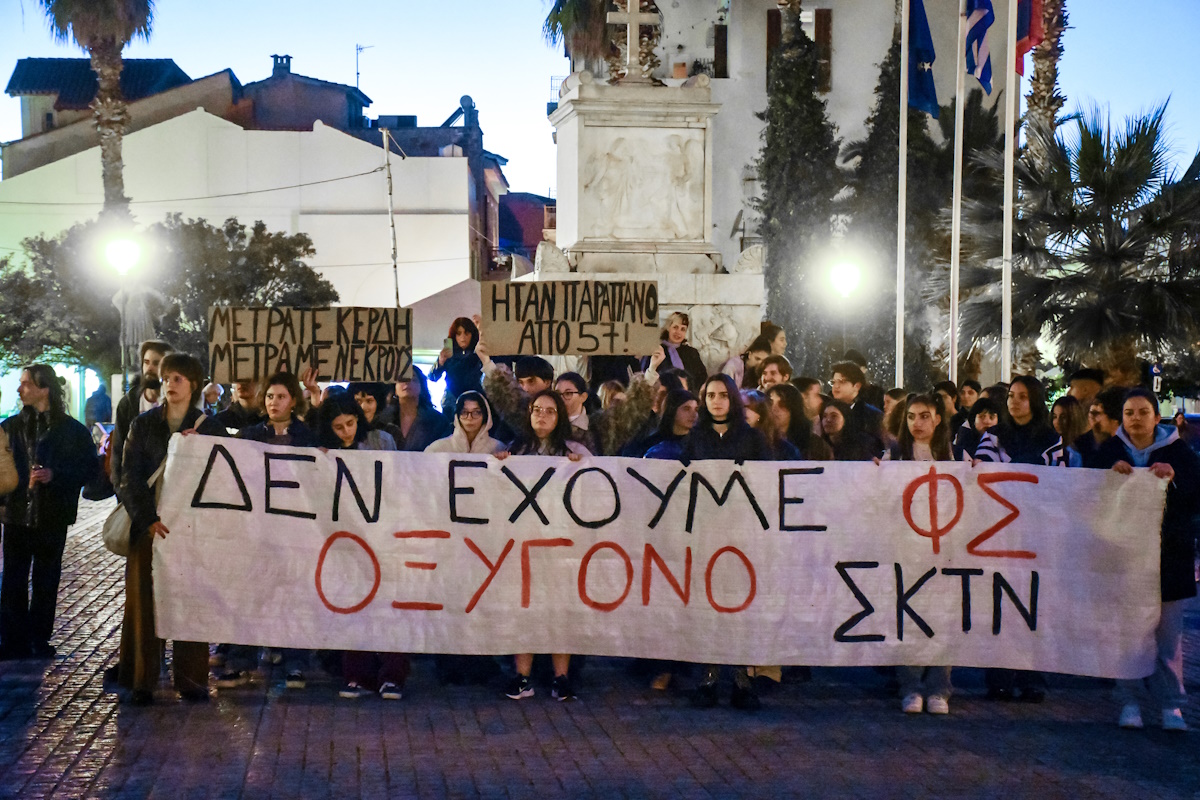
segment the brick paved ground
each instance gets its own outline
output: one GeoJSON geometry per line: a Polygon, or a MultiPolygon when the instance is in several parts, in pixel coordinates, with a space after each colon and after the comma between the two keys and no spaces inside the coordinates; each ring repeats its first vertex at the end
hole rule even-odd
{"type": "MultiPolygon", "coordinates": [[[[518,703],[500,697],[497,687],[439,687],[428,659],[418,659],[404,701],[339,700],[333,682],[312,681],[306,691],[284,693],[278,667],[243,690],[226,692],[207,705],[182,704],[164,690],[153,708],[131,708],[104,691],[101,674],[115,650],[121,611],[121,561],[101,549],[98,527],[111,504],[86,504],[69,541],[59,604],[58,657],[52,663],[28,661],[0,663],[0,797],[202,798],[211,797],[345,798],[424,797],[783,797],[787,796],[922,797],[934,796],[1200,798],[1200,733],[1128,732],[1117,729],[1108,689],[1091,680],[1055,676],[1049,701],[1040,707],[984,701],[978,671],[956,671],[959,689],[949,718],[904,717],[873,670],[816,670],[813,683],[784,686],[764,697],[764,709],[752,716],[727,709],[695,712],[682,694],[652,692],[618,660],[594,659],[588,664],[578,703],[553,704],[544,692],[518,703]]],[[[1200,613],[1199,607],[1188,617],[1189,692],[1200,692],[1200,613]]],[[[1188,711],[1189,724],[1200,730],[1200,712],[1188,711]]]]}

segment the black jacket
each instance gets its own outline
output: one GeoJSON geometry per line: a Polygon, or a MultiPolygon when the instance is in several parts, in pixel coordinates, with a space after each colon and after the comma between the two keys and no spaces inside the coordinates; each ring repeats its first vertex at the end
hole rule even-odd
{"type": "MultiPolygon", "coordinates": [[[[399,408],[395,405],[389,405],[384,414],[377,419],[380,424],[389,424],[395,426],[394,437],[399,451],[422,452],[432,443],[453,433],[453,422],[431,405],[419,406],[414,420],[406,436],[400,433],[399,408]]],[[[383,429],[391,431],[391,427],[383,429]]]]}
{"type": "MultiPolygon", "coordinates": [[[[1149,454],[1149,464],[1167,463],[1175,470],[1175,476],[1167,488],[1166,504],[1161,531],[1162,542],[1161,549],[1160,578],[1162,601],[1167,602],[1195,597],[1197,593],[1194,569],[1196,530],[1192,518],[1200,501],[1200,458],[1177,436],[1149,454]]],[[[1113,436],[1101,445],[1093,461],[1094,468],[1107,469],[1119,461],[1133,462],[1127,444],[1118,436],[1113,436]]]]}
{"type": "Polygon", "coordinates": [[[229,407],[208,418],[201,426],[200,432],[207,435],[232,436],[244,429],[263,422],[266,418],[262,412],[247,409],[238,402],[233,402],[229,407]]]}
{"type": "Polygon", "coordinates": [[[880,457],[884,451],[883,428],[883,415],[881,410],[865,401],[860,394],[851,408],[851,417],[846,421],[850,430],[860,434],[871,453],[871,457],[880,457]]]}
{"type": "Polygon", "coordinates": [[[1094,468],[1097,464],[1097,459],[1101,451],[1101,448],[1104,443],[1098,443],[1096,439],[1093,431],[1089,430],[1077,438],[1073,444],[1073,448],[1079,453],[1082,460],[1082,466],[1085,468],[1094,468]]]}
{"type": "Polygon", "coordinates": [[[1038,425],[1032,421],[1023,426],[1016,423],[1002,424],[994,431],[1000,444],[1012,463],[1019,463],[1037,465],[1046,465],[1044,455],[1062,439],[1049,424],[1038,425]]]}
{"type": "MultiPolygon", "coordinates": [[[[698,350],[685,343],[679,345],[677,349],[683,368],[688,377],[688,389],[698,396],[703,385],[709,375],[698,350]]],[[[649,368],[650,356],[642,358],[641,366],[643,371],[649,368]]],[[[660,368],[672,366],[669,357],[660,364],[660,368]]],[[[667,347],[664,342],[663,347],[667,347]]]]}
{"type": "Polygon", "coordinates": [[[115,422],[111,437],[110,478],[119,495],[122,481],[122,466],[125,440],[129,433],[130,427],[133,421],[140,413],[141,392],[140,387],[141,378],[137,375],[132,382],[129,390],[118,402],[115,415],[115,422]]]}
{"type": "Polygon", "coordinates": [[[6,523],[24,525],[30,522],[38,529],[65,528],[76,521],[80,490],[100,469],[95,445],[87,428],[81,423],[66,415],[37,414],[31,407],[26,407],[18,414],[10,417],[0,423],[9,439],[19,479],[18,487],[9,495],[5,505],[3,518],[6,523]],[[29,499],[28,486],[31,462],[49,468],[53,474],[51,481],[37,487],[36,520],[26,516],[29,499]]]}
{"type": "MultiPolygon", "coordinates": [[[[125,446],[120,497],[131,518],[131,543],[136,543],[146,536],[151,525],[159,520],[155,489],[146,484],[166,457],[168,445],[172,434],[166,418],[166,406],[160,406],[136,417],[130,427],[125,446]]],[[[179,430],[184,430],[194,427],[203,414],[199,409],[191,407],[184,418],[179,430]]]]}
{"type": "Polygon", "coordinates": [[[701,425],[693,429],[686,439],[683,450],[682,461],[722,459],[741,461],[772,460],[773,455],[764,435],[741,420],[738,423],[731,425],[724,435],[718,434],[712,427],[701,425]]]}
{"type": "Polygon", "coordinates": [[[443,401],[443,407],[452,409],[458,396],[469,390],[481,391],[481,386],[483,367],[480,359],[473,350],[465,351],[454,344],[452,354],[444,364],[436,365],[429,373],[430,380],[437,381],[444,373],[446,377],[446,385],[443,401]]]}
{"type": "Polygon", "coordinates": [[[242,429],[238,434],[237,438],[269,444],[300,447],[314,447],[318,445],[317,437],[313,431],[294,414],[285,434],[277,435],[273,425],[267,420],[242,429]]]}

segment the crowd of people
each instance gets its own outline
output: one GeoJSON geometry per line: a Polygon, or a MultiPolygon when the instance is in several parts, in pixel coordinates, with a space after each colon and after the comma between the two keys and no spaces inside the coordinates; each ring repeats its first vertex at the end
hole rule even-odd
{"type": "MultiPolygon", "coordinates": [[[[1200,465],[1183,418],[1163,425],[1156,396],[1146,388],[1106,386],[1103,372],[1084,368],[1070,377],[1068,392],[1048,406],[1043,382],[1028,374],[984,388],[977,381],[941,382],[927,391],[885,390],[869,381],[864,357],[851,350],[825,377],[793,376],[785,331],[767,322],[745,352],[711,375],[687,340],[688,317],[670,314],[657,352],[643,360],[593,357],[589,375],[559,372],[543,357],[492,358],[475,319],[456,318],[430,376],[446,381],[440,410],[435,406],[422,370],[393,385],[370,383],[318,387],[313,374],[282,373],[224,388],[207,383],[203,363],[156,340],[142,343],[140,378],[116,407],[108,478],[132,519],[119,662],[107,674],[135,704],[152,704],[162,665],[163,644],[155,635],[150,565],[153,539],[170,534],[157,513],[156,488],[172,434],[227,436],[292,447],[489,454],[498,459],[527,454],[577,459],[593,456],[675,459],[861,461],[933,461],[1004,462],[1128,472],[1143,467],[1169,482],[1161,536],[1161,612],[1155,671],[1146,682],[1168,730],[1185,730],[1182,639],[1184,601],[1196,595],[1194,514],[1200,497],[1200,465]]],[[[0,600],[0,657],[51,657],[54,608],[67,529],[75,520],[80,487],[96,477],[95,449],[86,428],[66,415],[60,384],[48,366],[32,365],[23,371],[19,390],[24,410],[0,424],[0,495],[7,495],[3,513],[4,574],[0,600]]],[[[284,670],[287,688],[303,689],[314,658],[342,677],[342,696],[401,699],[410,664],[406,653],[266,651],[284,670]]],[[[264,650],[244,645],[173,642],[173,684],[185,700],[208,700],[211,671],[219,691],[249,684],[264,650]]],[[[804,668],[704,665],[692,698],[699,707],[717,706],[722,671],[732,672],[732,706],[756,709],[759,681],[809,674],[804,668]]],[[[904,713],[947,714],[952,690],[951,667],[899,664],[894,673],[904,713]]],[[[986,686],[990,700],[1043,702],[1048,684],[1041,673],[988,669],[986,686]]],[[[450,683],[495,678],[497,662],[489,657],[438,656],[438,676],[450,683]]],[[[557,652],[550,657],[551,698],[572,700],[579,659],[557,652]]],[[[506,696],[520,700],[534,695],[534,653],[514,656],[506,696]]],[[[1142,728],[1137,681],[1118,681],[1122,727],[1142,728]]],[[[664,689],[688,664],[646,663],[655,688],[664,689]]]]}

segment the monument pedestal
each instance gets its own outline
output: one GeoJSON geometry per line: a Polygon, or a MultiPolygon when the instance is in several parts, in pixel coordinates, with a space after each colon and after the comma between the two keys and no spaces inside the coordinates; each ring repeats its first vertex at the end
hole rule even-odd
{"type": "Polygon", "coordinates": [[[712,241],[712,120],[720,105],[712,102],[708,76],[697,75],[678,87],[598,84],[590,73],[580,71],[563,81],[558,109],[550,116],[558,143],[557,244],[566,258],[540,253],[532,279],[562,279],[566,270],[617,280],[657,280],[662,318],[677,310],[691,316],[689,339],[712,372],[732,354],[741,351],[758,333],[765,297],[760,261],[742,259],[737,266],[738,274],[728,274],[712,241]]]}

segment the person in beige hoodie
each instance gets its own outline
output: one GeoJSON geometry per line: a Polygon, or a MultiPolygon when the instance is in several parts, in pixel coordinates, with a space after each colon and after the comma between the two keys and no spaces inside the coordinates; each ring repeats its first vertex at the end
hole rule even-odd
{"type": "Polygon", "coordinates": [[[455,403],[454,412],[454,431],[450,436],[434,441],[426,448],[425,452],[432,452],[490,454],[506,449],[503,444],[489,435],[493,425],[493,414],[487,399],[478,391],[470,390],[460,394],[455,403]]]}

